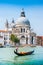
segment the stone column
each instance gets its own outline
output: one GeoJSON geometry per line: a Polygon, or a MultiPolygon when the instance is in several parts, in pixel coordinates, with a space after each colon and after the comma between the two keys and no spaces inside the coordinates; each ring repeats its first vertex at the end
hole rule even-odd
{"type": "Polygon", "coordinates": [[[32,36],[28,35],[28,44],[31,44],[31,37],[32,36]]]}
{"type": "Polygon", "coordinates": [[[28,36],[26,36],[26,44],[28,44],[28,36]]]}

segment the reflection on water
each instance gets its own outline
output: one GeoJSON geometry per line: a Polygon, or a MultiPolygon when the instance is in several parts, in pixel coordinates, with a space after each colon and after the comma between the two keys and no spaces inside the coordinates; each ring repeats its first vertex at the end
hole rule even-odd
{"type": "Polygon", "coordinates": [[[35,47],[22,47],[24,48],[20,47],[18,52],[23,51],[29,51],[34,49],[35,52],[31,55],[23,56],[18,56],[15,54],[14,53],[15,48],[0,48],[0,65],[37,65],[35,64],[39,65],[43,65],[43,47],[39,46],[35,47]]]}

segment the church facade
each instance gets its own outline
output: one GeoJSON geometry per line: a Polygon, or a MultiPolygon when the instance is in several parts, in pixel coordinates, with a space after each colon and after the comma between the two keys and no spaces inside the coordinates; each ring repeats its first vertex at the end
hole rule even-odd
{"type": "MultiPolygon", "coordinates": [[[[14,19],[13,19],[11,24],[7,23],[9,22],[7,20],[6,22],[5,26],[6,25],[5,29],[7,30],[9,35],[7,36],[10,36],[12,34],[16,35],[20,40],[20,44],[36,44],[36,33],[31,31],[31,28],[29,20],[27,19],[25,13],[23,9],[22,10],[20,16],[15,22],[14,19]]],[[[9,40],[9,42],[10,42],[10,41],[9,40]]]]}

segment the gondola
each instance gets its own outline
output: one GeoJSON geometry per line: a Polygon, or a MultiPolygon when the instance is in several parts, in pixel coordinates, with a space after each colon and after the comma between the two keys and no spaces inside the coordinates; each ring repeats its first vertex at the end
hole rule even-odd
{"type": "Polygon", "coordinates": [[[19,53],[14,50],[14,53],[19,56],[31,55],[34,51],[35,50],[28,52],[21,52],[19,53]]]}

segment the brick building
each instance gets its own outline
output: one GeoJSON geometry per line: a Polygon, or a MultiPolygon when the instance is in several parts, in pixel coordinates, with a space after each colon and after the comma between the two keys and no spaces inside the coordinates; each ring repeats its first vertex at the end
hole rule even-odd
{"type": "Polygon", "coordinates": [[[43,46],[43,36],[37,36],[37,44],[43,46]]]}

